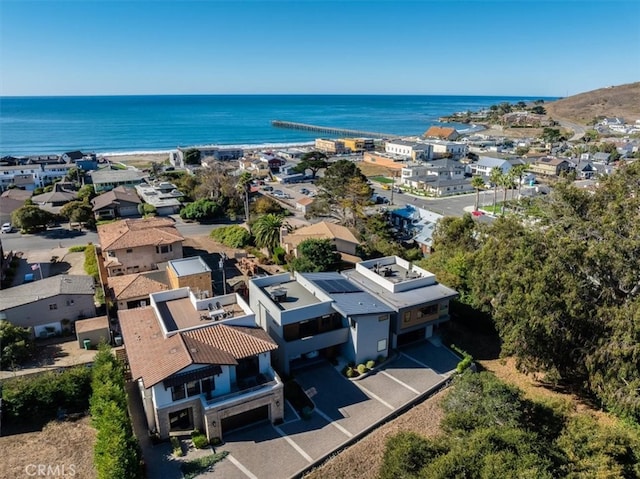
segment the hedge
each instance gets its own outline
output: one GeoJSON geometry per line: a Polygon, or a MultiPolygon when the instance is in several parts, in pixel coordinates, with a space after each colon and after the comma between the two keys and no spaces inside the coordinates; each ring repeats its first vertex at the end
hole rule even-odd
{"type": "Polygon", "coordinates": [[[251,235],[247,229],[236,225],[231,226],[227,226],[214,229],[210,234],[211,238],[227,246],[234,248],[241,248],[251,243],[251,235]]]}
{"type": "Polygon", "coordinates": [[[99,282],[99,273],[95,245],[89,243],[84,250],[85,255],[84,268],[85,272],[89,275],[93,277],[96,282],[99,282]]]}
{"type": "Polygon", "coordinates": [[[98,479],[136,479],[142,477],[141,460],[141,454],[137,440],[133,434],[132,425],[128,414],[123,365],[113,355],[108,346],[102,345],[95,359],[92,380],[92,393],[90,401],[90,411],[93,425],[97,431],[97,436],[94,451],[94,464],[98,479]]]}

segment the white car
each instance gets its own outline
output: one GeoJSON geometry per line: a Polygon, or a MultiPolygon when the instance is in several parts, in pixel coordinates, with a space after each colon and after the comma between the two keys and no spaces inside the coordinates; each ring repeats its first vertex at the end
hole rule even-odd
{"type": "Polygon", "coordinates": [[[0,231],[3,233],[11,233],[13,230],[11,223],[5,223],[1,225],[0,231]]]}

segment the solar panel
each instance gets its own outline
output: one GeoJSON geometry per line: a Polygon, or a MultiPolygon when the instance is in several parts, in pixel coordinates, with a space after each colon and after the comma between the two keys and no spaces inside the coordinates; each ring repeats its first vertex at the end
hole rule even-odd
{"type": "Polygon", "coordinates": [[[329,280],[317,280],[315,281],[318,286],[330,294],[339,293],[353,293],[362,291],[363,290],[349,281],[345,279],[331,279],[329,280]]]}

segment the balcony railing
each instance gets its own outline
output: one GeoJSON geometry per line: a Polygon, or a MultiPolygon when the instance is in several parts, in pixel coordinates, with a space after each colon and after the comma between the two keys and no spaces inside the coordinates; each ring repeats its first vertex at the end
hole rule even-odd
{"type": "Polygon", "coordinates": [[[286,351],[288,356],[294,356],[346,343],[348,340],[348,327],[337,329],[296,340],[286,342],[286,351]]]}
{"type": "Polygon", "coordinates": [[[226,394],[214,396],[207,399],[205,394],[200,395],[204,408],[218,406],[226,402],[232,402],[238,398],[244,396],[251,395],[274,388],[279,384],[281,384],[275,372],[271,371],[269,375],[261,374],[253,378],[244,380],[243,382],[244,386],[237,383],[232,386],[232,391],[226,394]],[[255,378],[255,381],[250,380],[255,378]],[[266,380],[266,382],[260,382],[266,380]]]}

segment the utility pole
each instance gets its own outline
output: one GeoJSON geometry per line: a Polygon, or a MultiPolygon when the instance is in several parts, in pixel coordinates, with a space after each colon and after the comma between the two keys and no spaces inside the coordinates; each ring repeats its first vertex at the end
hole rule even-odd
{"type": "Polygon", "coordinates": [[[220,268],[222,272],[223,288],[223,294],[226,295],[226,278],[225,265],[225,261],[227,258],[225,253],[221,251],[219,263],[219,268],[220,268]]]}

